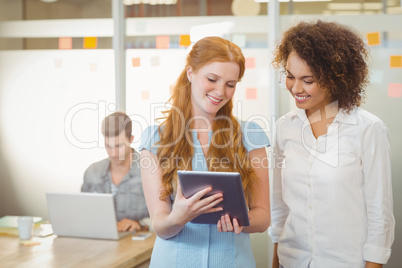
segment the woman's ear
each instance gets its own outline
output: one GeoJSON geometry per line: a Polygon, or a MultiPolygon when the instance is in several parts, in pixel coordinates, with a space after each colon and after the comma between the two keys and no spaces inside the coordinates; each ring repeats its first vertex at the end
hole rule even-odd
{"type": "Polygon", "coordinates": [[[187,69],[187,77],[189,82],[191,83],[192,81],[193,70],[191,66],[190,65],[187,69]]]}

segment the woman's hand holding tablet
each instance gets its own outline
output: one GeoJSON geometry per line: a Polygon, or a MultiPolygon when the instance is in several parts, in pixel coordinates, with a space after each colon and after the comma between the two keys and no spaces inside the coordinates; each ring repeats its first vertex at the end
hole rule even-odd
{"type": "Polygon", "coordinates": [[[174,204],[173,205],[174,209],[172,210],[176,214],[174,215],[175,219],[178,219],[178,224],[183,225],[197,217],[205,213],[217,213],[222,211],[222,207],[217,206],[223,199],[221,193],[210,194],[213,188],[209,187],[206,187],[197,192],[189,198],[186,198],[183,194],[179,183],[177,186],[177,191],[174,204]]]}
{"type": "Polygon", "coordinates": [[[242,226],[249,226],[248,212],[245,200],[241,178],[240,174],[236,172],[224,172],[192,171],[178,171],[179,185],[183,198],[192,199],[195,195],[197,200],[208,200],[209,204],[212,204],[209,198],[214,196],[219,193],[223,194],[223,200],[216,204],[222,209],[218,211],[204,210],[203,213],[191,220],[192,223],[214,224],[218,224],[218,231],[233,231],[236,233],[240,232],[242,226]]]}

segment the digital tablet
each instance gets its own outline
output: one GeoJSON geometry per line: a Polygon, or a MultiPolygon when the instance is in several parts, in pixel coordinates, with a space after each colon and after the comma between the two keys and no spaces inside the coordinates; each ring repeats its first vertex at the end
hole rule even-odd
{"type": "Polygon", "coordinates": [[[240,174],[236,172],[220,172],[198,171],[177,171],[179,181],[182,191],[184,197],[189,198],[197,192],[208,187],[212,187],[212,191],[205,195],[205,197],[218,193],[223,193],[223,201],[216,205],[220,207],[224,207],[222,211],[203,214],[198,216],[191,221],[192,223],[213,224],[217,224],[221,216],[227,214],[232,218],[230,219],[236,218],[238,221],[240,226],[249,226],[248,212],[247,208],[240,174]]]}

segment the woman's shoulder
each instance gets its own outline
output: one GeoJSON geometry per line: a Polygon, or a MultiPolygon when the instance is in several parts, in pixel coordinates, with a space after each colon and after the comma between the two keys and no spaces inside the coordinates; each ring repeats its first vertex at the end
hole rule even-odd
{"type": "Polygon", "coordinates": [[[247,150],[250,151],[254,149],[271,146],[270,145],[269,138],[268,139],[267,133],[269,133],[269,124],[267,123],[266,122],[264,126],[261,126],[257,123],[253,121],[246,121],[238,120],[241,126],[241,128],[243,135],[243,141],[245,145],[247,150]]]}
{"type": "Polygon", "coordinates": [[[144,149],[150,150],[152,146],[156,143],[160,141],[159,130],[159,125],[150,125],[152,126],[148,126],[142,133],[141,142],[139,148],[140,152],[143,148],[144,149]]]}

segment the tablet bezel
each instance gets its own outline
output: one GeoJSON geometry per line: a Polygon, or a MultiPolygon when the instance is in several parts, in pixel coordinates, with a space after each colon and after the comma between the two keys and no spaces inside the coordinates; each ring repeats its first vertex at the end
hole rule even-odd
{"type": "Polygon", "coordinates": [[[210,186],[214,189],[205,196],[206,197],[218,193],[223,193],[223,201],[216,206],[224,207],[222,211],[203,214],[198,216],[191,221],[192,223],[211,224],[217,224],[221,216],[227,214],[232,218],[230,219],[236,218],[238,221],[240,226],[249,226],[248,209],[245,200],[241,177],[240,173],[236,172],[222,172],[200,171],[181,171],[177,171],[179,181],[182,191],[184,197],[189,198],[197,192],[210,186]]]}

